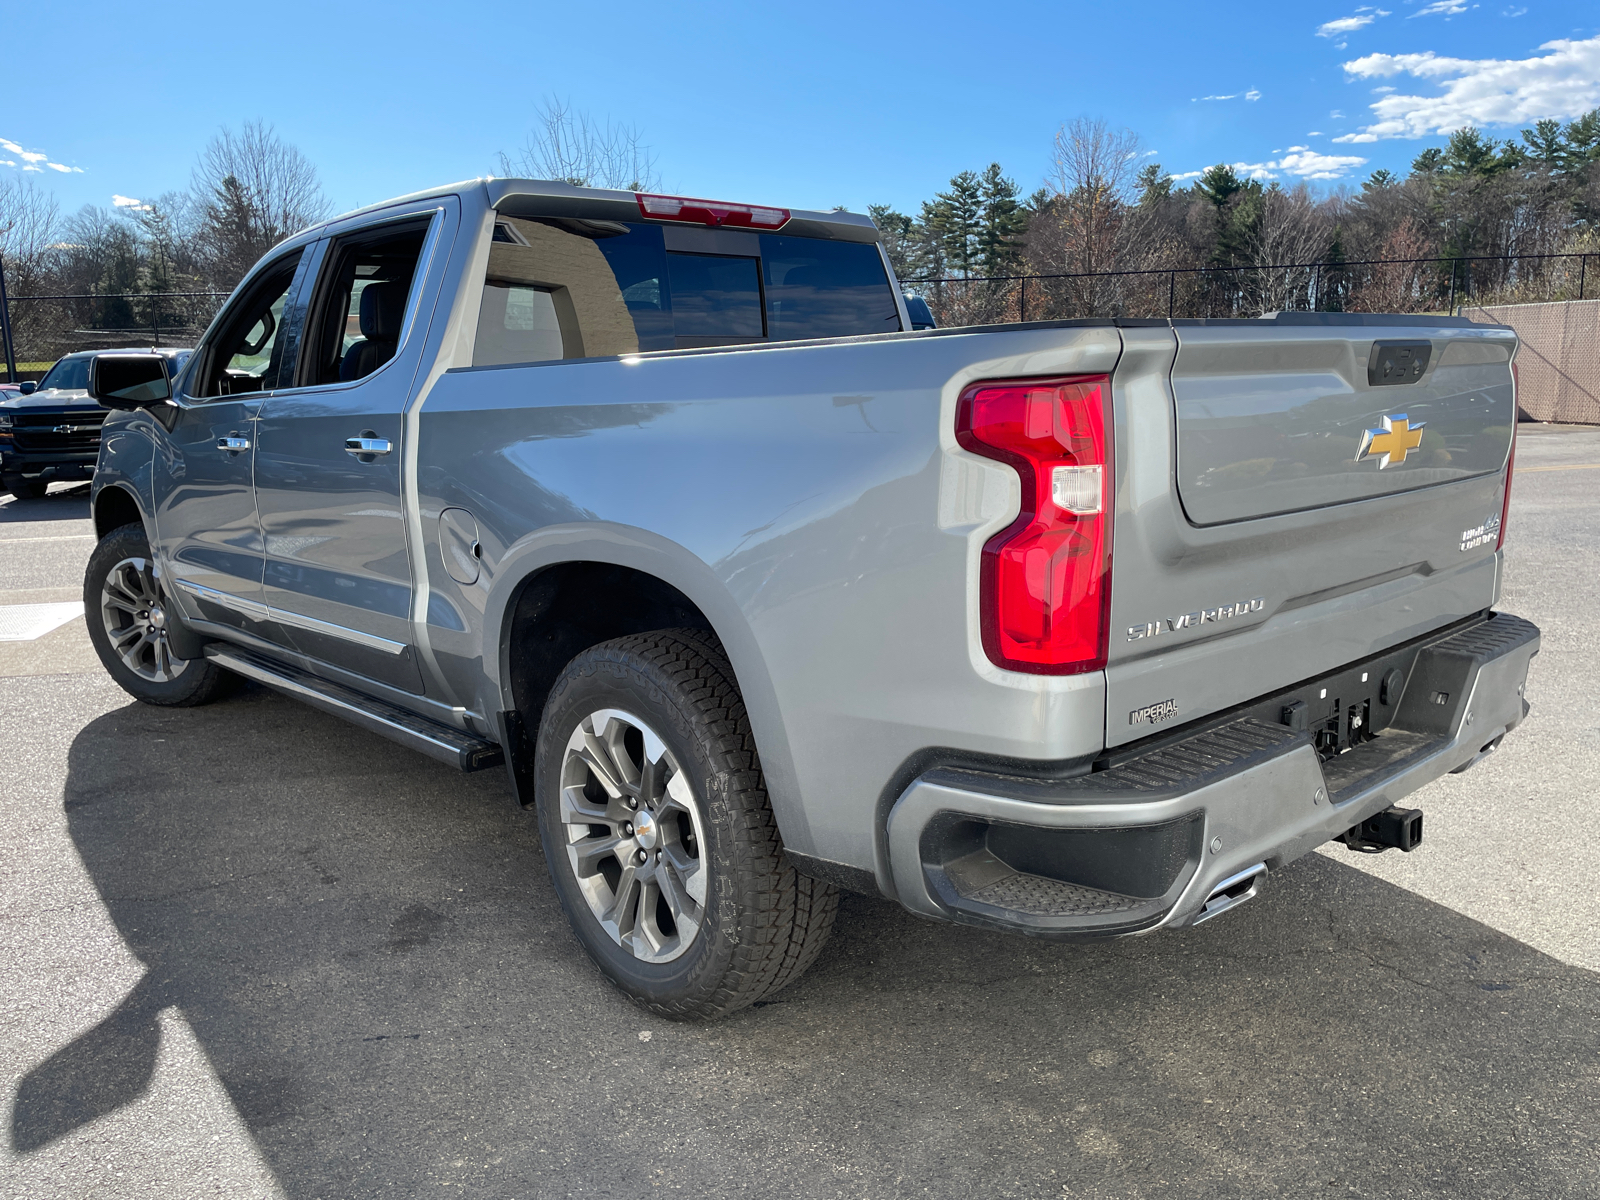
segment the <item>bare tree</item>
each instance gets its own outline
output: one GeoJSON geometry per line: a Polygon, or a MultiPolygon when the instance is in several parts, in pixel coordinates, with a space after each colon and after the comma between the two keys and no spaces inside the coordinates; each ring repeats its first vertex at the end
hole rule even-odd
{"type": "Polygon", "coordinates": [[[37,290],[47,270],[53,243],[58,240],[60,224],[59,208],[54,196],[28,180],[24,181],[11,177],[0,177],[0,255],[4,258],[8,289],[13,294],[27,294],[37,290]]]}
{"type": "Polygon", "coordinates": [[[602,123],[553,96],[541,102],[524,145],[514,156],[502,152],[497,156],[502,175],[552,179],[580,186],[652,192],[661,186],[654,154],[635,126],[615,124],[608,118],[602,123]]]}
{"type": "Polygon", "coordinates": [[[296,148],[280,139],[270,124],[248,121],[239,133],[223,128],[200,155],[192,176],[192,196],[200,211],[198,236],[201,252],[216,283],[230,287],[257,259],[279,241],[328,215],[330,208],[320,184],[315,166],[296,148]]]}

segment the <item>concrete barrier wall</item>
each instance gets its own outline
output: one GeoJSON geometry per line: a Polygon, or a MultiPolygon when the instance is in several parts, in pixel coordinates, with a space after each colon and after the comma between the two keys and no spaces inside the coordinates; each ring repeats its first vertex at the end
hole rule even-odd
{"type": "Polygon", "coordinates": [[[1477,322],[1503,324],[1515,329],[1522,343],[1517,359],[1519,405],[1524,419],[1549,422],[1600,424],[1600,299],[1546,303],[1462,308],[1462,314],[1477,322]]]}

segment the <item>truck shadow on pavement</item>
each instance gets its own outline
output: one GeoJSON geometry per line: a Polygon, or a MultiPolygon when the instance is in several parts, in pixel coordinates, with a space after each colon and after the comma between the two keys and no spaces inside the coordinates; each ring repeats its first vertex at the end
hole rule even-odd
{"type": "Polygon", "coordinates": [[[514,808],[497,772],[465,777],[273,694],[253,691],[206,709],[170,712],[134,704],[93,721],[73,742],[64,799],[72,838],[122,936],[148,972],[112,1016],[29,1070],[16,1097],[10,1136],[19,1153],[39,1149],[148,1093],[159,1050],[158,1012],[175,1006],[191,1026],[287,1197],[411,1194],[637,1196],[676,1188],[701,1196],[1267,1196],[1271,1195],[1572,1196],[1600,1193],[1600,1152],[1593,1137],[1600,1058],[1600,979],[1414,895],[1315,854],[1280,873],[1250,906],[1200,929],[1109,944],[1051,945],[920,921],[884,901],[846,896],[833,942],[807,977],[757,1008],[710,1026],[671,1025],[613,993],[570,936],[549,884],[532,819],[514,808]]]}
{"type": "Polygon", "coordinates": [[[43,498],[19,498],[0,491],[0,524],[62,520],[86,520],[92,515],[89,506],[90,484],[85,482],[68,487],[58,486],[43,498]]]}

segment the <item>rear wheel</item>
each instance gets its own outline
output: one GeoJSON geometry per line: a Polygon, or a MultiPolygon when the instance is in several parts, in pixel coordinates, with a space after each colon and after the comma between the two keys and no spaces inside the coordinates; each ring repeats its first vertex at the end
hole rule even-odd
{"type": "Polygon", "coordinates": [[[173,617],[164,579],[153,557],[141,524],[130,524],[117,528],[101,540],[92,554],[85,577],[84,606],[91,641],[106,670],[124,690],[145,703],[164,706],[195,706],[211,702],[229,688],[236,678],[205,659],[182,659],[173,653],[169,633],[173,617]]]}
{"type": "Polygon", "coordinates": [[[838,900],[835,888],[796,873],[785,861],[744,706],[721,648],[712,635],[696,630],[664,630],[605,642],[577,656],[555,683],[541,720],[536,754],[537,806],[547,861],[567,918],[592,959],[619,988],[654,1012],[678,1019],[716,1018],[746,1006],[793,981],[815,960],[830,934],[838,900]]]}

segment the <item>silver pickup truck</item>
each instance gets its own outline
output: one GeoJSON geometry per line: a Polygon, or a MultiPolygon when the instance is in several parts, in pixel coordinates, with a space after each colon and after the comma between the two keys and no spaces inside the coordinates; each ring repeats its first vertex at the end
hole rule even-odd
{"type": "Polygon", "coordinates": [[[1253,896],[1269,873],[1332,838],[1363,852],[1417,844],[1422,815],[1395,802],[1490,752],[1528,711],[1522,692],[1539,631],[1497,611],[1516,412],[1513,332],[1449,317],[1297,314],[1233,320],[1084,320],[914,332],[874,228],[865,218],[511,180],[475,181],[361,210],[290,238],[251,271],[176,377],[152,355],[99,356],[90,392],[109,409],[92,497],[99,542],[85,579],[90,632],[109,673],[136,698],[158,705],[200,705],[243,676],[468,771],[504,766],[517,800],[534,808],[554,885],[577,936],[603,972],[630,996],[667,1017],[716,1017],[789,983],[818,956],[843,887],[892,898],[919,915],[1048,938],[1125,935],[1202,922],[1253,896]]]}

